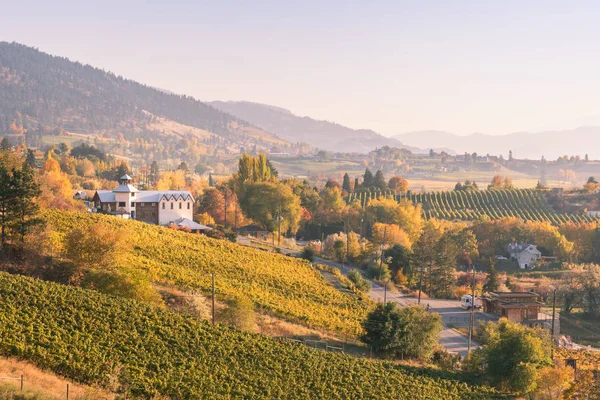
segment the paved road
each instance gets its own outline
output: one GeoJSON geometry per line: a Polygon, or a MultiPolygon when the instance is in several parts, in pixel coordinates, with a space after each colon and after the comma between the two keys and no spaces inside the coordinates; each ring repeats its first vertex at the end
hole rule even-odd
{"type": "MultiPolygon", "coordinates": [[[[421,299],[421,304],[426,307],[428,303],[431,311],[439,313],[445,326],[440,337],[440,342],[448,351],[460,354],[463,357],[467,355],[468,345],[468,338],[453,330],[452,327],[468,327],[470,319],[470,312],[460,307],[460,301],[454,300],[428,299],[421,299]]],[[[406,306],[417,303],[417,299],[413,297],[403,296],[390,292],[384,293],[384,287],[365,277],[371,282],[372,286],[370,293],[370,298],[377,302],[384,302],[384,295],[387,301],[395,302],[402,306],[406,306]]],[[[316,257],[314,261],[316,263],[324,264],[338,268],[346,275],[352,268],[346,265],[343,266],[336,262],[329,260],[316,257]]],[[[497,320],[496,316],[481,312],[475,312],[475,321],[497,320]]],[[[247,238],[238,237],[238,241],[243,244],[251,247],[251,241],[247,238]]],[[[299,255],[298,251],[287,249],[281,249],[282,253],[286,254],[299,255]]],[[[473,348],[478,347],[477,343],[473,343],[473,348]]]]}

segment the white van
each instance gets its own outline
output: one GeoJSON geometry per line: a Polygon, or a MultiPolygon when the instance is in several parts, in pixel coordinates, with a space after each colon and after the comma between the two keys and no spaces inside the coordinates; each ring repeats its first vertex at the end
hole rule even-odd
{"type": "MultiPolygon", "coordinates": [[[[467,294],[462,296],[461,301],[461,308],[469,310],[472,306],[472,296],[467,294]]],[[[475,297],[474,305],[474,309],[480,309],[482,306],[481,300],[479,298],[475,297]]]]}

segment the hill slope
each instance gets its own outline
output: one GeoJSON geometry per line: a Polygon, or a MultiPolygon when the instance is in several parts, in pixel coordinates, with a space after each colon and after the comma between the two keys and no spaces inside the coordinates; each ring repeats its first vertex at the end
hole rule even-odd
{"type": "Polygon", "coordinates": [[[483,154],[502,155],[506,158],[511,149],[515,158],[540,159],[543,155],[548,159],[555,159],[566,154],[583,156],[588,153],[591,159],[600,159],[600,127],[587,126],[566,130],[545,131],[532,133],[526,132],[520,132],[503,135],[490,135],[478,133],[463,136],[441,131],[417,131],[394,136],[398,140],[412,146],[424,147],[429,143],[434,143],[439,147],[448,147],[460,154],[466,152],[483,154]]]}
{"type": "Polygon", "coordinates": [[[223,398],[378,398],[445,400],[452,399],[488,399],[494,397],[494,391],[484,387],[470,386],[457,380],[434,378],[416,370],[411,372],[391,364],[371,361],[312,349],[300,344],[285,343],[260,335],[243,333],[224,326],[211,326],[194,318],[156,309],[123,299],[105,296],[96,292],[0,273],[0,349],[0,353],[13,355],[81,382],[98,384],[143,397],[167,396],[178,399],[223,398]]]}
{"type": "Polygon", "coordinates": [[[256,144],[263,146],[282,141],[244,121],[216,109],[191,97],[172,94],[121,77],[90,66],[70,61],[66,58],[52,56],[30,47],[15,43],[0,42],[0,133],[9,132],[13,122],[18,129],[33,130],[40,124],[51,128],[60,127],[72,132],[122,132],[127,137],[151,129],[147,125],[155,121],[154,116],[163,117],[181,124],[207,131],[222,139],[227,143],[256,144]]]}
{"type": "Polygon", "coordinates": [[[288,320],[326,329],[355,334],[360,331],[359,322],[363,319],[371,304],[352,294],[341,293],[326,281],[321,274],[307,263],[298,259],[244,247],[227,241],[211,239],[201,235],[196,235],[135,221],[119,219],[111,216],[52,210],[45,210],[44,219],[50,228],[62,234],[76,227],[88,228],[96,223],[104,223],[117,233],[120,228],[127,232],[127,239],[131,247],[125,256],[127,266],[146,271],[153,282],[174,285],[181,288],[202,290],[206,294],[211,292],[211,273],[215,273],[216,293],[219,298],[249,297],[262,311],[273,313],[288,320]]]}
{"type": "Polygon", "coordinates": [[[295,115],[288,110],[273,106],[249,102],[226,102],[216,101],[209,104],[216,108],[250,122],[292,143],[305,142],[324,150],[339,152],[351,152],[366,153],[379,147],[387,146],[407,149],[417,153],[425,152],[418,148],[406,146],[396,139],[385,137],[371,130],[362,129],[358,130],[352,129],[332,122],[315,120],[308,117],[300,117],[295,115]]]}

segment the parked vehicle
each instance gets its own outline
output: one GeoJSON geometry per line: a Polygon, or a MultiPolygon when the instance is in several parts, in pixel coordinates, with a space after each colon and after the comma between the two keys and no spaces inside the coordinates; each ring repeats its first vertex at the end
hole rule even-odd
{"type": "MultiPolygon", "coordinates": [[[[463,295],[461,299],[461,308],[469,310],[472,308],[473,304],[472,300],[472,296],[467,294],[468,295],[463,295]]],[[[477,310],[477,309],[481,309],[482,307],[481,299],[475,297],[474,305],[474,309],[477,310]]]]}

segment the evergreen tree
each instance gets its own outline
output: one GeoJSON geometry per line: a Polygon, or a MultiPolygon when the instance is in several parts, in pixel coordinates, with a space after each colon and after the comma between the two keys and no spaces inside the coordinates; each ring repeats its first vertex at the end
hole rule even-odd
{"type": "Polygon", "coordinates": [[[0,150],[7,151],[11,150],[12,149],[12,145],[10,141],[7,137],[4,137],[0,143],[0,150]]]}
{"type": "Polygon", "coordinates": [[[270,170],[272,176],[276,178],[278,177],[278,171],[271,161],[272,160],[267,160],[267,165],[270,170]]]}
{"type": "Polygon", "coordinates": [[[350,179],[348,173],[345,173],[343,177],[342,189],[348,192],[352,191],[351,190],[350,185],[350,179]]]}
{"type": "Polygon", "coordinates": [[[359,178],[357,177],[356,177],[354,182],[354,186],[353,188],[355,192],[359,187],[360,186],[359,182],[359,178]]]}
{"type": "Polygon", "coordinates": [[[39,206],[37,199],[41,194],[41,190],[35,179],[35,175],[33,169],[25,162],[22,169],[13,171],[13,182],[12,186],[16,193],[15,201],[13,203],[13,208],[11,211],[14,215],[14,230],[20,242],[23,244],[26,234],[30,232],[33,227],[41,223],[41,219],[37,217],[39,212],[39,206]]]}
{"type": "Polygon", "coordinates": [[[14,221],[14,213],[12,213],[17,194],[13,186],[14,181],[11,173],[4,165],[0,164],[0,230],[1,228],[0,238],[3,249],[8,239],[9,229],[14,221]]]}
{"type": "Polygon", "coordinates": [[[387,183],[383,174],[381,170],[377,170],[373,181],[373,186],[377,189],[382,191],[386,190],[387,186],[387,183]]]}
{"type": "Polygon", "coordinates": [[[27,153],[26,160],[25,162],[31,167],[33,168],[37,167],[37,161],[36,159],[34,150],[30,149],[29,149],[27,153]]]}
{"type": "Polygon", "coordinates": [[[369,169],[367,167],[366,169],[363,178],[363,184],[362,184],[364,188],[368,189],[372,188],[374,183],[374,179],[373,175],[369,169]]]}
{"type": "Polygon", "coordinates": [[[213,178],[212,174],[213,173],[209,174],[209,187],[214,187],[215,185],[214,179],[213,178]]]}
{"type": "Polygon", "coordinates": [[[483,287],[483,292],[492,292],[497,291],[500,285],[498,272],[495,269],[493,258],[490,262],[490,266],[487,272],[486,280],[483,287]]]}

